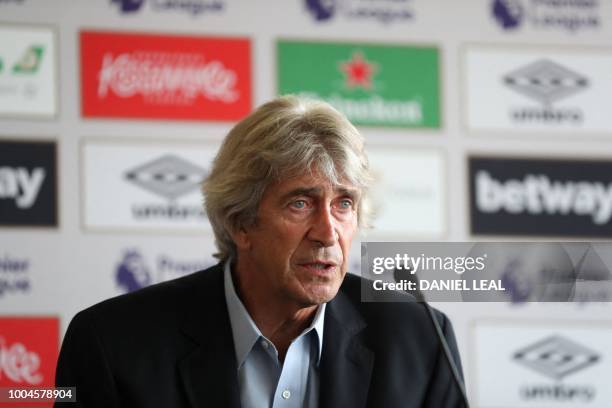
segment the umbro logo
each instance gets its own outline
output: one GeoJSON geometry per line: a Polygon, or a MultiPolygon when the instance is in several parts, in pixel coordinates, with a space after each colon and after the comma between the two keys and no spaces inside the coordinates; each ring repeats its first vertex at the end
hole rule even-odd
{"type": "Polygon", "coordinates": [[[507,74],[503,78],[504,84],[515,91],[548,106],[554,102],[585,90],[589,85],[589,80],[584,76],[548,59],[542,59],[507,74]]]}
{"type": "Polygon", "coordinates": [[[601,356],[594,351],[582,345],[561,336],[555,335],[546,338],[533,344],[521,349],[514,353],[513,358],[514,361],[555,380],[560,380],[567,376],[587,368],[597,363],[601,360],[601,356]]]}
{"type": "Polygon", "coordinates": [[[197,189],[207,174],[206,170],[181,158],[174,155],[168,154],[125,172],[125,178],[132,183],[148,191],[163,197],[169,200],[174,200],[197,189]]]}

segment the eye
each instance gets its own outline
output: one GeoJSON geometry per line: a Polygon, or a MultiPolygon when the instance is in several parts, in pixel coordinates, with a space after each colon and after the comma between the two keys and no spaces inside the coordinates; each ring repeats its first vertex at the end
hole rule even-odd
{"type": "Polygon", "coordinates": [[[296,209],[304,209],[307,207],[307,203],[306,200],[300,199],[301,200],[297,200],[293,201],[290,205],[292,205],[290,206],[296,209]]]}
{"type": "Polygon", "coordinates": [[[353,209],[353,201],[349,199],[341,199],[339,202],[339,208],[343,210],[353,209]]]}

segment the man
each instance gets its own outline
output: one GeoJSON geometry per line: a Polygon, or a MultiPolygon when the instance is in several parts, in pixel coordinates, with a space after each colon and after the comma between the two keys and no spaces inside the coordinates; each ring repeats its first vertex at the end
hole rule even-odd
{"type": "MultiPolygon", "coordinates": [[[[360,303],[360,278],[347,274],[349,249],[357,228],[368,220],[366,193],[370,177],[361,135],[342,115],[326,104],[284,96],[262,106],[229,131],[203,187],[207,213],[214,231],[220,263],[212,268],[100,303],[77,314],[68,329],[58,362],[57,386],[75,386],[79,406],[88,407],[429,407],[462,407],[462,400],[424,307],[417,303],[360,303]]],[[[459,360],[450,322],[439,311],[437,317],[458,365],[459,360]]]]}

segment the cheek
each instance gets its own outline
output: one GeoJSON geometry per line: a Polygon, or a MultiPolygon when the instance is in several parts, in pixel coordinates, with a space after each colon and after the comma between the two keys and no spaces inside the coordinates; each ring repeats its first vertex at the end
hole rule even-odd
{"type": "Polygon", "coordinates": [[[345,257],[345,262],[348,262],[348,257],[351,247],[353,240],[357,236],[358,226],[355,218],[354,222],[346,226],[345,230],[343,232],[343,238],[341,242],[342,249],[344,253],[345,257]]]}
{"type": "Polygon", "coordinates": [[[264,256],[271,259],[275,258],[285,260],[290,258],[300,245],[303,240],[304,235],[302,229],[295,226],[284,223],[268,233],[266,237],[266,241],[263,243],[264,249],[264,256]]]}
{"type": "Polygon", "coordinates": [[[341,236],[341,245],[350,247],[352,241],[358,230],[357,222],[356,218],[351,221],[343,224],[342,223],[340,232],[341,236]]]}

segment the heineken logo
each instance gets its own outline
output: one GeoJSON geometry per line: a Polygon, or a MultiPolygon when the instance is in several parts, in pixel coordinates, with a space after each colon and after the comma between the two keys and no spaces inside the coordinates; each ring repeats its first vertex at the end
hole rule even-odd
{"type": "Polygon", "coordinates": [[[439,54],[436,48],[411,46],[307,42],[281,40],[278,44],[279,65],[278,91],[282,94],[290,93],[326,101],[342,112],[356,125],[417,128],[436,128],[440,127],[439,108],[439,54]]]}
{"type": "Polygon", "coordinates": [[[360,87],[369,91],[372,87],[372,79],[378,68],[378,64],[366,60],[362,52],[356,50],[352,55],[351,60],[341,63],[340,68],[345,76],[345,86],[349,89],[360,87]]]}

